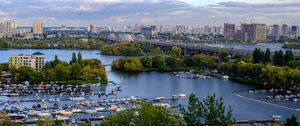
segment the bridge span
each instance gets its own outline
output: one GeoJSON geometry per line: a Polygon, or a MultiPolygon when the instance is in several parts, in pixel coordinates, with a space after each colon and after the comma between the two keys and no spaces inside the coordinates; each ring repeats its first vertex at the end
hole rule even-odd
{"type": "MultiPolygon", "coordinates": [[[[224,51],[232,55],[252,55],[252,50],[239,49],[233,48],[224,48],[218,47],[208,46],[201,44],[182,43],[178,42],[174,42],[156,41],[138,41],[138,43],[143,44],[150,44],[157,47],[165,48],[169,49],[175,46],[182,49],[185,56],[197,54],[201,53],[208,54],[217,54],[221,52],[222,51],[224,51]]],[[[298,54],[294,54],[295,59],[300,59],[300,55],[298,54]]],[[[275,52],[271,52],[272,57],[273,56],[275,52]]]]}
{"type": "Polygon", "coordinates": [[[191,55],[199,53],[206,53],[204,54],[211,53],[219,53],[220,51],[224,51],[232,55],[251,55],[253,51],[240,49],[228,48],[223,48],[217,47],[207,46],[200,44],[182,43],[167,42],[161,41],[140,41],[137,43],[146,44],[151,44],[151,45],[163,48],[171,48],[174,46],[175,46],[182,49],[185,56],[186,55],[191,55]]]}

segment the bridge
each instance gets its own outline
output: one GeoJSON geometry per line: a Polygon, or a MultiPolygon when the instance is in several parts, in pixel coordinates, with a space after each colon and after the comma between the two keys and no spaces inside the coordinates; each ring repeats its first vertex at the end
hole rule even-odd
{"type": "MultiPolygon", "coordinates": [[[[159,47],[163,49],[170,49],[174,46],[175,46],[182,49],[185,56],[197,54],[201,53],[206,54],[218,54],[221,52],[219,51],[224,51],[230,54],[231,55],[252,55],[252,50],[239,49],[233,48],[224,48],[218,47],[208,46],[201,44],[196,44],[179,42],[163,41],[153,40],[149,40],[147,41],[138,41],[138,43],[143,44],[148,44],[152,45],[156,47],[159,47]]],[[[300,60],[300,54],[296,53],[294,53],[294,58],[298,60],[300,60]]],[[[271,52],[271,56],[273,56],[275,52],[271,52]]]]}
{"type": "Polygon", "coordinates": [[[202,44],[194,44],[188,43],[174,42],[156,41],[138,41],[138,43],[143,44],[150,44],[154,46],[162,48],[162,49],[167,48],[169,49],[175,46],[182,49],[184,55],[191,55],[201,53],[208,54],[219,53],[220,51],[224,51],[232,55],[251,55],[252,53],[252,51],[250,50],[236,49],[232,48],[224,48],[218,47],[206,46],[202,44]]]}

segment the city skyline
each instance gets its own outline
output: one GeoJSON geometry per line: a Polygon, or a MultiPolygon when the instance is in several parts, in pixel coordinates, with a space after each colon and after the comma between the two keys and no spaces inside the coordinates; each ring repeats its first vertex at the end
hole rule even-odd
{"type": "Polygon", "coordinates": [[[87,26],[90,24],[94,24],[98,26],[121,26],[132,25],[136,23],[153,24],[159,24],[184,25],[188,25],[196,27],[201,27],[205,25],[223,25],[224,22],[234,23],[236,24],[244,21],[249,22],[254,19],[259,23],[276,24],[283,24],[284,22],[290,25],[298,25],[300,24],[296,21],[300,19],[300,0],[261,0],[263,1],[253,0],[247,3],[240,0],[232,0],[234,1],[222,0],[203,1],[195,0],[131,0],[127,1],[121,0],[53,0],[55,1],[45,0],[29,1],[21,0],[0,0],[1,5],[0,14],[0,22],[4,22],[10,20],[15,20],[18,22],[18,26],[32,26],[32,22],[35,20],[41,20],[44,24],[45,27],[50,26],[59,26],[63,25],[80,27],[78,26],[87,26]]]}

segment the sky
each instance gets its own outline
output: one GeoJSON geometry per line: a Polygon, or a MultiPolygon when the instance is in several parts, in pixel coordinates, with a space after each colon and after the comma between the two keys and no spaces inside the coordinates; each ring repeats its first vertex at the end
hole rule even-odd
{"type": "Polygon", "coordinates": [[[59,26],[63,25],[70,26],[87,26],[90,24],[94,24],[98,26],[120,26],[133,25],[136,23],[159,25],[165,25],[169,24],[176,25],[188,25],[197,27],[201,27],[205,25],[213,26],[214,25],[221,25],[226,22],[239,24],[241,22],[247,22],[254,21],[259,23],[276,24],[286,23],[292,25],[300,25],[300,0],[217,0],[0,0],[0,22],[4,22],[10,20],[15,20],[18,22],[18,26],[32,26],[32,22],[35,20],[42,20],[45,26],[59,26]]]}

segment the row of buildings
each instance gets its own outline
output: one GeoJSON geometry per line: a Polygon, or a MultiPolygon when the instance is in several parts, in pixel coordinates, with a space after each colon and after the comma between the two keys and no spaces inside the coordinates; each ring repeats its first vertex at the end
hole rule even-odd
{"type": "Polygon", "coordinates": [[[17,22],[15,21],[9,21],[2,23],[0,23],[0,38],[16,36],[17,35],[26,37],[30,38],[35,35],[42,35],[43,33],[43,23],[41,21],[37,20],[33,22],[33,24],[32,28],[30,27],[18,27],[17,22]]]}
{"type": "Polygon", "coordinates": [[[25,39],[29,39],[33,38],[37,36],[41,36],[47,32],[46,34],[56,33],[61,32],[79,32],[86,33],[84,32],[97,33],[98,31],[97,26],[92,24],[87,27],[81,28],[83,27],[75,28],[77,27],[67,28],[66,26],[58,27],[44,27],[43,22],[39,20],[35,20],[32,25],[32,27],[18,27],[17,22],[15,21],[9,21],[2,23],[0,23],[0,38],[10,38],[15,36],[19,36],[25,38],[25,39]]]}
{"type": "Polygon", "coordinates": [[[224,39],[229,40],[238,40],[248,42],[255,42],[269,40],[274,40],[278,41],[282,35],[292,39],[298,39],[300,36],[300,27],[298,26],[293,26],[289,27],[287,24],[277,25],[275,24],[271,26],[267,26],[266,24],[256,23],[242,23],[239,27],[234,24],[226,23],[224,25],[224,39]]]}

